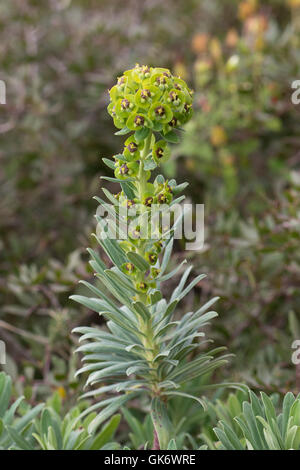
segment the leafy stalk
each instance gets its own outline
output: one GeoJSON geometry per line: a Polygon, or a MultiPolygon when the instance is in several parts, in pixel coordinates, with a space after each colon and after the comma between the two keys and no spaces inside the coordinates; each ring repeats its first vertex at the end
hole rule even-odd
{"type": "Polygon", "coordinates": [[[176,202],[174,198],[186,185],[177,185],[175,180],[167,181],[160,174],[150,183],[151,172],[170,157],[169,142],[177,142],[178,138],[175,130],[190,119],[192,111],[192,93],[182,79],[172,76],[168,69],[138,66],[126,72],[110,91],[111,102],[108,107],[120,135],[131,134],[126,140],[123,152],[115,156],[113,161],[105,159],[108,166],[114,169],[115,178],[107,178],[121,185],[121,191],[115,195],[104,189],[111,206],[97,197],[100,204],[113,218],[108,223],[101,217],[97,217],[98,225],[96,239],[113,264],[112,268],[107,268],[98,252],[89,249],[92,258],[90,262],[99,282],[98,287],[84,282],[96,297],[90,298],[75,294],[71,298],[104,316],[107,320],[107,330],[90,327],[81,327],[74,330],[82,335],[80,339],[83,343],[78,349],[84,356],[84,365],[76,374],[88,373],[87,385],[98,386],[84,395],[95,397],[95,403],[85,413],[103,408],[89,425],[91,431],[128,401],[143,394],[148,396],[155,433],[153,445],[157,448],[157,438],[160,448],[167,448],[171,439],[172,417],[167,414],[167,402],[178,395],[201,402],[200,398],[182,391],[182,387],[192,379],[209,373],[227,362],[225,357],[219,357],[220,349],[196,355],[195,352],[204,341],[203,326],[218,314],[209,310],[216,299],[210,301],[195,312],[188,312],[179,319],[174,318],[177,305],[204,276],[200,275],[187,285],[191,268],[186,269],[170,299],[163,298],[160,285],[175,274],[166,272],[173,246],[174,226],[166,231],[156,216],[176,202]],[[119,222],[122,226],[116,239],[112,222],[119,222]],[[146,229],[153,228],[149,237],[146,229]],[[129,209],[125,217],[123,209],[129,209]],[[149,216],[153,217],[154,223],[150,222],[149,216]]]}

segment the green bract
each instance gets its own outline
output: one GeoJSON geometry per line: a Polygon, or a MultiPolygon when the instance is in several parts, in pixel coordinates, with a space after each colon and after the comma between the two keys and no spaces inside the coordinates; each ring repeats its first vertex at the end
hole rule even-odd
{"type": "Polygon", "coordinates": [[[124,151],[124,155],[128,161],[137,160],[140,158],[140,151],[143,146],[143,142],[141,145],[141,143],[139,144],[134,137],[135,136],[130,136],[125,142],[124,151]]]}
{"type": "Polygon", "coordinates": [[[158,164],[167,161],[170,156],[170,149],[166,142],[162,140],[161,140],[157,142],[156,142],[153,148],[152,152],[153,158],[158,164]]]}

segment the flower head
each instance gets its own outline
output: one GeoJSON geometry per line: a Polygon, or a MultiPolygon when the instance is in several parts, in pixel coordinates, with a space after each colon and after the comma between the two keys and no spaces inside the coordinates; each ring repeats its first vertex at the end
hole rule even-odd
{"type": "Polygon", "coordinates": [[[191,117],[191,100],[192,92],[183,80],[178,77],[173,76],[168,69],[162,68],[153,68],[145,65],[141,66],[138,63],[134,68],[126,71],[123,76],[119,77],[116,85],[109,90],[111,102],[107,108],[114,120],[116,127],[121,128],[126,126],[133,131],[137,131],[145,127],[157,131],[161,131],[165,134],[184,123],[191,117]]]}

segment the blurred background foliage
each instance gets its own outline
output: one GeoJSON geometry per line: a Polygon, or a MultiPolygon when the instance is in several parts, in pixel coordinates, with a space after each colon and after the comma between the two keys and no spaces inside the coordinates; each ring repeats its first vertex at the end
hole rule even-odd
{"type": "Polygon", "coordinates": [[[101,159],[118,152],[123,137],[115,137],[113,123],[106,111],[108,100],[107,90],[121,72],[137,63],[168,67],[188,81],[195,91],[194,117],[187,126],[180,146],[174,147],[174,159],[163,168],[167,176],[190,182],[186,194],[195,203],[205,203],[206,242],[202,252],[186,252],[179,242],[171,262],[175,264],[187,256],[192,259],[196,273],[205,272],[209,276],[188,297],[180,315],[190,306],[216,295],[221,297],[218,307],[219,317],[209,332],[218,345],[226,345],[236,357],[218,379],[244,381],[253,387],[270,392],[300,391],[300,373],[291,362],[292,340],[300,337],[300,196],[300,140],[299,131],[300,107],[291,102],[291,83],[300,76],[300,0],[187,0],[179,2],[152,0],[100,0],[12,0],[0,4],[0,38],[1,78],[7,86],[7,104],[0,107],[0,337],[7,344],[8,362],[3,368],[13,377],[16,391],[24,394],[32,406],[56,389],[62,399],[74,404],[81,386],[74,378],[76,339],[69,333],[75,325],[102,322],[92,312],[74,305],[68,299],[80,278],[92,279],[83,247],[90,246],[95,206],[91,197],[100,192],[100,176],[107,173],[101,159]]]}

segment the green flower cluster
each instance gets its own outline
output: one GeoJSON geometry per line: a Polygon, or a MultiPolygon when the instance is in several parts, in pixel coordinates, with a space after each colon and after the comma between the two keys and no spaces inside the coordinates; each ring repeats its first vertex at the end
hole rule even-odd
{"type": "Polygon", "coordinates": [[[175,129],[180,130],[180,126],[188,121],[192,114],[192,92],[181,78],[172,76],[168,69],[136,65],[133,69],[126,71],[109,92],[111,100],[107,110],[111,115],[117,128],[122,130],[116,133],[120,135],[131,134],[126,139],[122,153],[114,156],[114,162],[108,165],[114,170],[116,181],[121,183],[122,191],[114,196],[120,206],[129,209],[128,216],[128,240],[118,242],[129,258],[122,266],[122,272],[132,279],[139,297],[147,302],[149,294],[156,286],[156,280],[159,275],[159,255],[164,242],[164,227],[158,222],[154,230],[156,236],[151,239],[144,237],[144,230],[146,225],[149,233],[149,219],[147,215],[163,205],[169,205],[178,192],[175,180],[167,181],[160,174],[152,184],[149,180],[153,169],[169,159],[171,153],[168,142],[177,142],[177,135],[175,129]],[[138,269],[134,260],[142,258],[145,270],[138,269]],[[130,210],[134,215],[130,216],[130,210]]]}
{"type": "Polygon", "coordinates": [[[124,72],[123,76],[119,77],[117,84],[109,90],[111,101],[108,107],[108,111],[113,118],[116,127],[120,129],[126,127],[133,131],[139,130],[145,128],[165,134],[187,122],[190,118],[192,113],[192,92],[183,80],[178,77],[172,76],[169,70],[164,68],[154,68],[146,66],[139,66],[138,64],[132,69],[124,72]]]}

